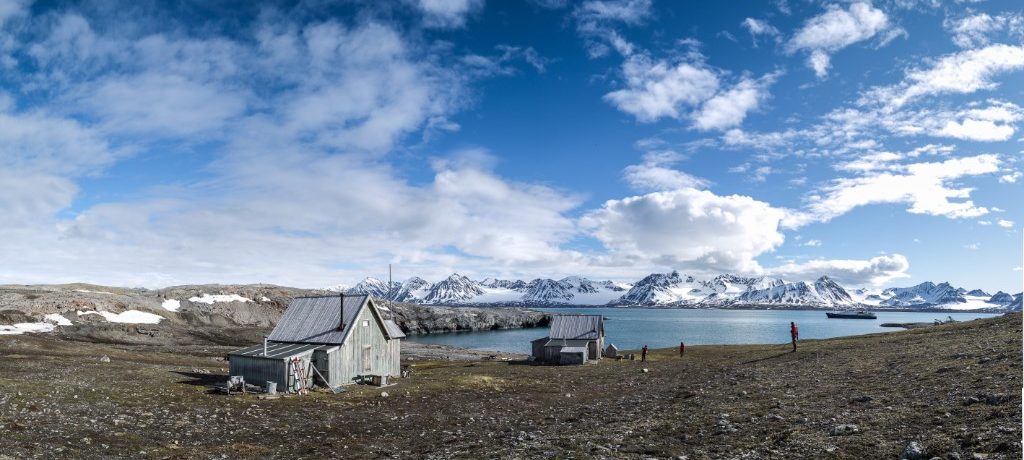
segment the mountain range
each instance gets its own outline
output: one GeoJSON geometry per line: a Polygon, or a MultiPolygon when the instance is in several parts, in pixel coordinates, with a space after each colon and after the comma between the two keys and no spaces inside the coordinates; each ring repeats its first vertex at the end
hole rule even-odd
{"type": "Polygon", "coordinates": [[[768,277],[746,277],[728,274],[702,279],[673,271],[669,273],[653,273],[633,283],[592,280],[577,276],[555,279],[540,278],[529,281],[489,278],[477,281],[456,273],[434,284],[419,277],[389,283],[373,278],[367,278],[352,287],[340,286],[328,289],[353,294],[369,294],[381,299],[420,304],[451,305],[544,306],[593,306],[713,308],[747,307],[762,308],[787,307],[836,309],[843,308],[903,309],[940,308],[955,310],[993,309],[1021,311],[1021,294],[1012,295],[1001,291],[991,294],[979,289],[968,290],[943,283],[924,282],[915,286],[872,290],[864,289],[848,290],[829,277],[822,276],[812,282],[792,281],[768,277]]]}

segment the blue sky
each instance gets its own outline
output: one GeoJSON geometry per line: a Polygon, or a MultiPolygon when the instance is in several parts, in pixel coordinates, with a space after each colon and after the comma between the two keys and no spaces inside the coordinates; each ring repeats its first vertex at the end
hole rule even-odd
{"type": "Polygon", "coordinates": [[[454,271],[477,277],[557,277],[576,274],[622,280],[674,269],[704,277],[725,272],[800,280],[829,274],[848,286],[910,285],[927,280],[989,290],[1021,291],[1024,87],[1024,8],[1017,1],[748,2],[742,7],[704,2],[411,0],[392,2],[57,2],[2,0],[0,12],[0,209],[7,218],[0,225],[0,282],[86,282],[148,287],[201,282],[268,282],[299,286],[327,286],[386,274],[387,263],[395,264],[397,277],[440,278],[454,271]]]}

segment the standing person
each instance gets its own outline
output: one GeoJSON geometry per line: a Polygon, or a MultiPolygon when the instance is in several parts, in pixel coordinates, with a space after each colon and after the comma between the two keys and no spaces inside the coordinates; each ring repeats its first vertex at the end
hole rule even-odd
{"type": "Polygon", "coordinates": [[[642,349],[642,362],[645,362],[648,351],[648,349],[647,345],[644,345],[642,349]]]}
{"type": "Polygon", "coordinates": [[[679,353],[680,357],[683,357],[685,349],[685,345],[684,342],[680,342],[679,353]]]}
{"type": "Polygon", "coordinates": [[[799,334],[798,329],[795,322],[791,322],[791,331],[792,345],[793,347],[792,352],[795,352],[797,349],[797,342],[799,334]]]}

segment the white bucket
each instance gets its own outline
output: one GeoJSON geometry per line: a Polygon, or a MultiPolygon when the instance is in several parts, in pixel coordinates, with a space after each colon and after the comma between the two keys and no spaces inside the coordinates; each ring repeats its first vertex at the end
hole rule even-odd
{"type": "Polygon", "coordinates": [[[266,390],[267,394],[272,394],[270,395],[276,394],[276,392],[277,382],[271,381],[267,381],[266,384],[266,390]]]}

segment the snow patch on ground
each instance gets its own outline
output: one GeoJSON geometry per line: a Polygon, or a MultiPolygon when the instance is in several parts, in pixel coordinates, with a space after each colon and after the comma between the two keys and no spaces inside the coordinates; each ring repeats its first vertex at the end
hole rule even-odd
{"type": "Polygon", "coordinates": [[[129,310],[121,313],[115,313],[104,311],[79,311],[76,313],[80,316],[91,314],[96,314],[105,318],[109,322],[133,324],[158,324],[164,317],[155,314],[134,310],[129,310]]]}
{"type": "Polygon", "coordinates": [[[954,310],[972,310],[984,308],[998,308],[1003,306],[1001,305],[986,302],[990,297],[964,295],[964,299],[967,301],[964,303],[953,303],[940,305],[939,308],[954,310]]]}
{"type": "Polygon", "coordinates": [[[81,289],[75,289],[74,292],[87,293],[94,293],[112,295],[117,295],[116,293],[101,291],[97,291],[81,289]]]}
{"type": "Polygon", "coordinates": [[[50,322],[54,323],[60,326],[71,326],[72,322],[60,314],[55,313],[51,314],[45,315],[44,320],[50,322]]]}
{"type": "Polygon", "coordinates": [[[165,309],[169,311],[176,312],[178,311],[181,305],[179,300],[173,299],[167,299],[162,302],[161,306],[165,309]]]}
{"type": "Polygon", "coordinates": [[[194,296],[188,299],[189,301],[197,303],[203,303],[211,305],[216,302],[231,302],[235,301],[242,302],[250,302],[253,300],[234,294],[220,294],[212,295],[204,293],[201,297],[194,296]]]}
{"type": "Polygon", "coordinates": [[[522,300],[523,293],[515,290],[504,288],[498,288],[480,287],[484,292],[483,294],[473,297],[468,303],[493,303],[514,302],[522,300]]]}
{"type": "Polygon", "coordinates": [[[0,325],[0,335],[18,335],[26,333],[39,333],[52,332],[55,327],[52,323],[40,322],[38,323],[18,323],[11,325],[0,325]]]}
{"type": "Polygon", "coordinates": [[[268,302],[272,300],[271,299],[265,296],[262,296],[260,300],[260,301],[264,302],[268,302]]]}

